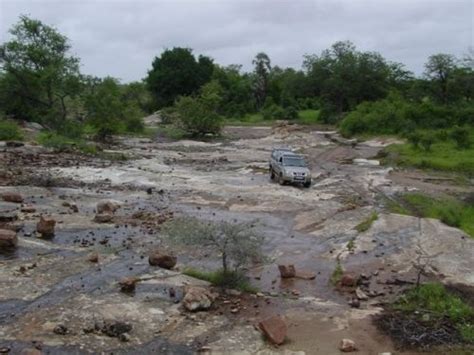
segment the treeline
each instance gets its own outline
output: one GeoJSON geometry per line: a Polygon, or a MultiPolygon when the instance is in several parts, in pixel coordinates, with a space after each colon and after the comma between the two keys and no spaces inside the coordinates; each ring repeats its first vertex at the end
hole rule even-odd
{"type": "Polygon", "coordinates": [[[2,68],[0,76],[0,107],[3,113],[13,118],[40,122],[46,127],[66,134],[89,127],[100,137],[127,131],[140,131],[143,127],[140,117],[160,109],[164,122],[175,123],[193,135],[216,133],[226,118],[241,119],[247,115],[258,113],[265,119],[296,119],[301,110],[318,110],[320,122],[338,125],[345,135],[373,133],[404,134],[418,129],[460,126],[472,126],[474,113],[473,97],[474,89],[473,53],[460,60],[449,54],[434,54],[427,59],[423,76],[417,77],[401,64],[388,61],[378,53],[359,51],[351,42],[338,42],[322,53],[304,56],[301,70],[273,66],[267,54],[259,52],[254,59],[252,72],[244,72],[240,65],[221,66],[205,55],[195,56],[191,49],[177,47],[166,50],[152,61],[151,68],[143,81],[123,85],[113,78],[100,79],[83,75],[79,70],[79,59],[69,54],[69,41],[54,29],[38,21],[23,16],[11,30],[12,40],[3,44],[0,53],[2,68]]]}

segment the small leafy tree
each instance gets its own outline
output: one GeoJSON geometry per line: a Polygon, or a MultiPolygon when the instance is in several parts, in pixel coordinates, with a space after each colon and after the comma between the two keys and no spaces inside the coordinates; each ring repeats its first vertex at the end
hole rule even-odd
{"type": "Polygon", "coordinates": [[[164,234],[168,236],[172,242],[195,247],[209,247],[221,255],[223,273],[241,270],[242,267],[249,264],[253,261],[258,261],[262,259],[262,255],[261,250],[264,239],[264,237],[257,234],[253,223],[233,223],[225,222],[213,223],[192,218],[181,217],[173,220],[165,225],[163,229],[164,234]]]}
{"type": "Polygon", "coordinates": [[[455,142],[459,150],[460,149],[468,149],[471,145],[470,133],[468,129],[463,127],[455,127],[451,132],[451,137],[455,142]]]}
{"type": "Polygon", "coordinates": [[[431,133],[425,132],[427,133],[422,134],[420,138],[420,144],[424,150],[428,152],[431,151],[431,148],[435,141],[435,138],[433,134],[431,133]]]}
{"type": "Polygon", "coordinates": [[[221,101],[221,89],[219,84],[215,81],[211,81],[202,87],[199,97],[192,97],[190,96],[182,97],[176,102],[175,106],[178,113],[180,122],[186,132],[193,136],[201,136],[207,134],[215,134],[219,132],[221,128],[221,123],[222,119],[218,112],[219,105],[221,101]]]}

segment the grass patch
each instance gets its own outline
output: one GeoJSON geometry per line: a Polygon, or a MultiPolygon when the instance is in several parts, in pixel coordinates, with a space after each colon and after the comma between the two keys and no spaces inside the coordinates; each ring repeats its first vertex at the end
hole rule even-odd
{"type": "Polygon", "coordinates": [[[437,324],[447,319],[453,324],[465,342],[474,343],[474,308],[465,303],[460,297],[449,292],[442,284],[436,283],[428,283],[420,286],[409,291],[398,300],[394,305],[393,309],[410,315],[414,315],[419,320],[425,322],[431,322],[436,329],[437,324]]]}
{"type": "Polygon", "coordinates": [[[312,124],[320,123],[319,119],[320,117],[320,111],[318,110],[306,109],[308,110],[302,110],[298,112],[298,123],[305,124],[309,125],[312,124]]]}
{"type": "Polygon", "coordinates": [[[450,226],[458,228],[462,230],[472,237],[474,237],[474,205],[465,203],[453,198],[434,198],[418,193],[405,194],[401,196],[399,205],[394,202],[388,205],[391,212],[400,214],[413,215],[420,217],[435,218],[450,226]]]}
{"type": "Polygon", "coordinates": [[[330,280],[331,284],[336,285],[341,279],[344,272],[344,271],[341,264],[339,260],[337,260],[337,262],[336,266],[331,275],[330,280]]]}
{"type": "Polygon", "coordinates": [[[6,120],[0,120],[0,141],[22,140],[23,136],[21,130],[18,125],[14,122],[6,120]]]}
{"type": "Polygon", "coordinates": [[[150,134],[150,137],[162,136],[172,140],[179,140],[187,137],[187,134],[183,129],[172,124],[168,124],[166,125],[160,125],[159,127],[152,129],[148,129],[147,134],[150,134]]]}
{"type": "Polygon", "coordinates": [[[409,143],[392,145],[386,148],[388,155],[384,162],[388,164],[395,164],[401,166],[414,167],[422,169],[464,173],[470,176],[474,176],[474,143],[470,148],[464,149],[459,149],[454,141],[446,140],[448,141],[437,141],[433,143],[429,151],[418,148],[409,143]]]}
{"type": "Polygon", "coordinates": [[[354,227],[354,229],[358,231],[360,233],[367,231],[372,225],[374,221],[378,219],[378,215],[376,211],[372,212],[370,216],[368,217],[363,221],[354,227]]]}
{"type": "MultiPolygon", "coordinates": [[[[261,126],[272,126],[276,121],[272,119],[266,121],[261,113],[254,113],[252,114],[248,114],[242,117],[238,118],[225,119],[225,124],[231,125],[248,126],[260,125],[261,126]]],[[[298,111],[298,118],[288,121],[291,122],[309,125],[319,123],[320,110],[307,109],[298,111]]]]}
{"type": "Polygon", "coordinates": [[[183,270],[183,274],[202,280],[209,281],[212,285],[220,287],[236,289],[244,292],[253,293],[257,293],[258,289],[250,284],[247,277],[240,272],[232,271],[225,271],[222,269],[215,271],[203,271],[192,268],[187,268],[183,270]]]}
{"type": "Polygon", "coordinates": [[[97,148],[94,144],[90,144],[81,139],[77,139],[71,138],[52,132],[41,132],[38,136],[37,141],[42,145],[46,147],[51,148],[59,152],[71,152],[78,151],[84,153],[84,154],[95,155],[98,153],[97,148]]]}

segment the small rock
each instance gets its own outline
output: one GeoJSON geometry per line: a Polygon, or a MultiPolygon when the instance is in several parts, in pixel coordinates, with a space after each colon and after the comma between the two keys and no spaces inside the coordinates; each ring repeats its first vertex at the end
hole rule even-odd
{"type": "Polygon", "coordinates": [[[69,207],[70,208],[72,212],[77,213],[79,212],[78,206],[74,203],[71,203],[69,207]]]}
{"type": "Polygon", "coordinates": [[[61,324],[60,324],[56,326],[55,327],[53,330],[54,333],[59,335],[63,335],[67,334],[68,330],[69,329],[65,326],[61,324]]]}
{"type": "Polygon", "coordinates": [[[24,143],[20,141],[7,141],[6,144],[7,147],[20,147],[24,146],[24,143]]]}
{"type": "Polygon", "coordinates": [[[295,277],[296,273],[294,265],[291,264],[287,265],[279,264],[278,267],[280,274],[281,278],[291,278],[295,277]]]}
{"type": "Polygon", "coordinates": [[[98,202],[96,206],[96,210],[97,214],[109,213],[112,214],[118,209],[120,208],[121,204],[119,201],[109,200],[103,200],[98,202]]]}
{"type": "Polygon", "coordinates": [[[3,200],[7,202],[17,203],[21,203],[23,202],[23,198],[19,193],[13,192],[5,192],[1,194],[3,200]]]}
{"type": "Polygon", "coordinates": [[[93,221],[97,223],[107,223],[112,222],[114,216],[112,214],[108,213],[103,213],[101,214],[96,214],[93,221]]]}
{"type": "Polygon", "coordinates": [[[342,339],[340,344],[339,349],[343,352],[352,352],[357,351],[357,348],[355,342],[349,339],[342,339]]]}
{"type": "Polygon", "coordinates": [[[159,250],[155,250],[150,253],[149,258],[149,264],[153,266],[158,266],[162,268],[169,269],[171,269],[176,265],[177,261],[177,257],[173,255],[164,253],[159,250]]]}
{"type": "Polygon", "coordinates": [[[11,349],[8,347],[1,347],[0,350],[0,354],[5,354],[9,353],[11,349]]]}
{"type": "Polygon", "coordinates": [[[34,206],[30,205],[24,205],[26,206],[22,206],[20,210],[22,211],[20,212],[27,213],[32,213],[36,212],[36,208],[34,206]]]}
{"type": "Polygon", "coordinates": [[[359,300],[363,300],[364,301],[368,300],[368,297],[358,286],[355,291],[356,295],[359,300]]]}
{"type": "Polygon", "coordinates": [[[99,254],[96,252],[94,252],[90,254],[89,253],[88,260],[89,261],[93,263],[97,263],[99,260],[99,254]]]}
{"type": "Polygon", "coordinates": [[[360,308],[360,302],[357,298],[353,297],[355,298],[351,298],[351,300],[347,303],[353,308],[360,308]]]}
{"type": "Polygon", "coordinates": [[[40,220],[37,224],[36,228],[37,232],[41,234],[43,236],[50,236],[54,235],[56,222],[53,218],[49,217],[42,216],[41,215],[40,220]]]}
{"type": "Polygon", "coordinates": [[[119,284],[121,288],[121,291],[126,292],[131,292],[135,290],[136,286],[136,284],[139,280],[138,278],[134,277],[126,277],[119,281],[119,284]]]}
{"type": "Polygon", "coordinates": [[[40,350],[33,348],[25,348],[27,349],[23,349],[19,354],[20,355],[42,355],[42,352],[40,350]]]}
{"type": "Polygon", "coordinates": [[[187,289],[184,297],[182,301],[184,308],[190,311],[194,311],[205,310],[209,309],[212,305],[213,301],[216,299],[216,295],[209,290],[203,287],[192,286],[187,289]]]}
{"type": "Polygon", "coordinates": [[[312,280],[316,278],[316,274],[312,272],[304,271],[296,271],[295,276],[297,278],[305,280],[312,280]]]}
{"type": "Polygon", "coordinates": [[[358,279],[354,274],[348,273],[344,273],[341,278],[340,282],[341,286],[352,287],[357,285],[357,279],[358,279]]]}
{"type": "Polygon", "coordinates": [[[242,292],[238,290],[232,289],[226,289],[225,292],[227,295],[234,296],[241,296],[242,292]]]}
{"type": "Polygon", "coordinates": [[[101,328],[99,326],[100,331],[104,334],[111,337],[118,337],[122,334],[130,332],[132,329],[132,325],[124,322],[118,321],[105,321],[101,328]]]}
{"type": "Polygon", "coordinates": [[[279,316],[273,316],[259,322],[258,327],[264,334],[273,344],[280,345],[285,341],[287,330],[286,324],[283,319],[279,316]]]}
{"type": "Polygon", "coordinates": [[[13,230],[0,229],[0,249],[7,248],[14,248],[17,246],[18,240],[16,233],[17,232],[11,231],[13,230]]]}
{"type": "Polygon", "coordinates": [[[123,342],[129,342],[130,340],[130,335],[127,333],[123,333],[118,336],[118,339],[123,342]]]}

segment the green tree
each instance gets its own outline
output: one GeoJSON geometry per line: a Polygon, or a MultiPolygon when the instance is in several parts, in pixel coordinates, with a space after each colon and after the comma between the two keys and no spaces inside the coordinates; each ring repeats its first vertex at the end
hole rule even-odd
{"type": "Polygon", "coordinates": [[[18,23],[14,25],[10,31],[12,39],[0,46],[0,64],[4,73],[3,79],[1,103],[7,113],[22,119],[39,121],[48,127],[55,128],[60,127],[65,121],[68,115],[68,100],[78,94],[80,86],[79,73],[79,59],[68,54],[70,47],[68,40],[55,29],[27,16],[20,16],[18,23]]]}
{"type": "Polygon", "coordinates": [[[116,79],[110,78],[105,78],[100,83],[93,86],[93,92],[86,97],[86,106],[88,122],[97,129],[97,134],[99,138],[103,139],[119,131],[120,121],[123,106],[120,97],[120,89],[119,84],[116,79]]]}
{"type": "Polygon", "coordinates": [[[267,95],[269,80],[269,76],[271,69],[271,63],[270,59],[266,53],[260,52],[256,56],[252,62],[254,66],[254,93],[256,102],[256,106],[258,110],[264,105],[267,95]]]}
{"type": "Polygon", "coordinates": [[[435,85],[435,92],[439,99],[444,102],[448,102],[448,88],[449,82],[454,71],[456,67],[456,58],[449,54],[445,54],[441,53],[439,54],[431,55],[425,65],[425,74],[435,85]]]}
{"type": "Polygon", "coordinates": [[[175,106],[178,113],[180,122],[184,130],[189,134],[193,136],[202,136],[208,134],[215,134],[220,131],[222,118],[218,113],[218,109],[222,99],[221,94],[221,87],[217,81],[211,81],[203,86],[200,92],[200,95],[196,97],[188,96],[181,96],[176,102],[175,106]]]}
{"type": "Polygon", "coordinates": [[[148,73],[146,80],[147,86],[153,98],[156,107],[160,108],[172,105],[179,96],[184,96],[193,94],[204,84],[210,80],[213,69],[213,63],[211,59],[201,55],[197,61],[193,54],[191,49],[176,47],[174,48],[165,50],[160,57],[155,57],[152,64],[152,68],[148,73]]]}

